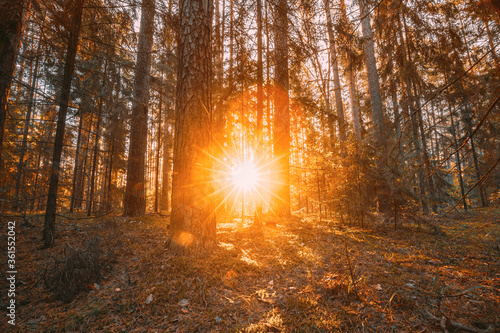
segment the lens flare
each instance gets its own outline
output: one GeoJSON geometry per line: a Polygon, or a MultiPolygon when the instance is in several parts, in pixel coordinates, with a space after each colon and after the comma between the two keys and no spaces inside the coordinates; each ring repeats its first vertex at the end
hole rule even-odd
{"type": "Polygon", "coordinates": [[[245,163],[234,168],[231,173],[231,179],[234,185],[240,189],[247,190],[254,189],[257,184],[258,180],[258,175],[257,171],[255,167],[252,163],[245,163]]]}

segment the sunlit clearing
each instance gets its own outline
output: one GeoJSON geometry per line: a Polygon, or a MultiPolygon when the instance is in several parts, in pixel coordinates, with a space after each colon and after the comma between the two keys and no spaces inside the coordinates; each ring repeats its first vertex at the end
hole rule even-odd
{"type": "Polygon", "coordinates": [[[257,171],[255,167],[252,163],[245,163],[245,164],[235,167],[231,173],[231,180],[235,186],[241,189],[247,190],[255,188],[257,184],[258,179],[258,175],[257,171]]]}

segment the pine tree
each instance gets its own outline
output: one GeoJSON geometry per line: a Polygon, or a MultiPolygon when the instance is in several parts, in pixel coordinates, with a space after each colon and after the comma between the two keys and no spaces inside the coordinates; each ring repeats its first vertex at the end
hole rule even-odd
{"type": "Polygon", "coordinates": [[[0,3],[0,173],[3,169],[2,150],[6,115],[9,98],[10,90],[14,73],[15,66],[20,43],[20,39],[23,29],[23,22],[24,16],[27,11],[27,7],[30,1],[26,0],[2,0],[0,3]]]}
{"type": "Polygon", "coordinates": [[[212,136],[211,132],[212,122],[211,87],[212,74],[211,69],[212,60],[211,43],[213,4],[212,0],[181,0],[180,5],[180,28],[178,42],[178,65],[175,122],[175,134],[173,168],[171,230],[170,248],[177,253],[196,253],[208,250],[214,246],[216,241],[216,224],[214,212],[212,176],[212,136]]]}
{"type": "Polygon", "coordinates": [[[290,129],[289,96],[288,49],[288,4],[286,0],[278,0],[275,7],[274,27],[275,55],[275,79],[277,87],[274,99],[275,108],[273,134],[275,169],[277,182],[275,187],[276,191],[274,199],[274,211],[278,217],[286,217],[290,216],[290,164],[289,160],[290,152],[290,129]]]}
{"type": "Polygon", "coordinates": [[[134,97],[133,101],[131,121],[130,142],[127,167],[127,182],[124,200],[124,216],[137,216],[145,214],[146,210],[145,175],[145,166],[147,145],[149,88],[151,61],[151,53],[153,42],[155,5],[155,0],[143,0],[142,5],[142,12],[139,36],[139,42],[134,81],[134,97]]]}
{"type": "Polygon", "coordinates": [[[71,22],[68,28],[69,32],[69,40],[65,60],[60,97],[56,131],[53,154],[48,195],[43,233],[44,246],[48,247],[52,245],[54,241],[54,237],[57,205],[57,197],[60,174],[63,143],[65,133],[66,119],[69,101],[72,80],[78,46],[78,42],[82,18],[84,4],[85,0],[76,0],[66,7],[67,13],[73,13],[71,22]]]}

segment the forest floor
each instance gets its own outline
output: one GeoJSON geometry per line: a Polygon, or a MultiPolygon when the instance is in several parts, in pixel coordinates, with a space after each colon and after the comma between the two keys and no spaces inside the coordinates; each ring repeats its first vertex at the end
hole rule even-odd
{"type": "MultiPolygon", "coordinates": [[[[500,329],[500,210],[483,210],[443,218],[428,216],[412,220],[406,219],[395,231],[392,223],[377,215],[371,216],[365,227],[341,225],[338,220],[323,220],[320,224],[316,216],[298,216],[259,228],[251,225],[238,229],[234,219],[228,217],[218,225],[218,247],[208,256],[201,258],[174,257],[164,246],[168,235],[168,217],[149,215],[138,218],[106,217],[95,220],[57,219],[58,238],[53,248],[41,250],[42,216],[30,218],[29,225],[19,220],[16,225],[16,264],[17,268],[16,305],[16,326],[7,325],[5,310],[8,301],[5,275],[6,255],[1,256],[1,314],[0,331],[25,332],[96,331],[119,332],[432,332],[443,332],[446,325],[450,331],[462,323],[472,332],[494,332],[500,329]],[[72,275],[85,278],[85,270],[70,271],[78,265],[75,258],[101,280],[76,287],[75,282],[64,285],[72,275]],[[83,290],[71,301],[63,302],[55,298],[70,287],[83,290]],[[73,263],[65,263],[67,256],[73,256],[73,263]]],[[[7,253],[5,238],[0,244],[1,253],[7,253]]]]}

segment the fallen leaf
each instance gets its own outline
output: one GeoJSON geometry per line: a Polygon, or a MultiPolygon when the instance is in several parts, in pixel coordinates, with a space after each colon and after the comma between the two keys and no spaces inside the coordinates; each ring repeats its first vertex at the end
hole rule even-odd
{"type": "Polygon", "coordinates": [[[379,290],[383,290],[383,289],[380,284],[376,284],[378,285],[375,285],[375,289],[381,291],[379,290]]]}
{"type": "Polygon", "coordinates": [[[154,295],[150,294],[145,301],[145,304],[148,304],[152,302],[153,300],[153,296],[154,295]]]}
{"type": "Polygon", "coordinates": [[[189,300],[185,299],[182,300],[178,303],[183,307],[187,306],[187,305],[189,302],[189,300]]]}

